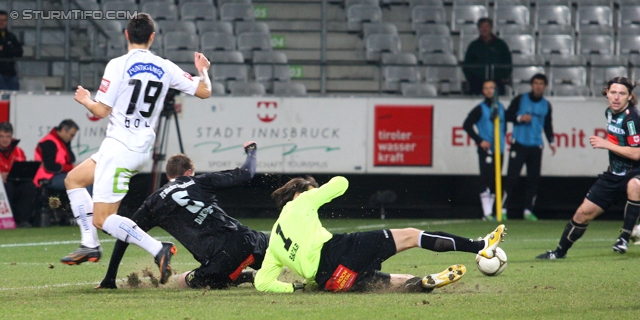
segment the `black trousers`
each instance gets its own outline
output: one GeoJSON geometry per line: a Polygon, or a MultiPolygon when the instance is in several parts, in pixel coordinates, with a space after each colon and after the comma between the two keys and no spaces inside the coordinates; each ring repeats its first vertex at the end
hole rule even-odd
{"type": "Polygon", "coordinates": [[[526,172],[527,170],[525,196],[524,209],[532,210],[535,204],[541,173],[541,167],[542,149],[539,147],[529,147],[521,145],[516,142],[511,145],[507,176],[505,180],[505,185],[504,190],[507,196],[505,208],[510,209],[514,207],[513,202],[513,192],[518,180],[523,165],[526,165],[526,172]]]}
{"type": "MultiPolygon", "coordinates": [[[[478,147],[478,154],[480,174],[480,187],[479,191],[480,193],[484,192],[488,187],[493,195],[495,193],[495,159],[494,154],[490,154],[482,148],[478,147]]],[[[501,162],[500,167],[501,169],[504,162],[504,156],[501,156],[501,162]]]]}
{"type": "Polygon", "coordinates": [[[17,225],[24,222],[32,223],[31,219],[33,218],[34,208],[37,198],[37,189],[32,181],[8,181],[4,184],[13,214],[14,218],[17,225]]]}

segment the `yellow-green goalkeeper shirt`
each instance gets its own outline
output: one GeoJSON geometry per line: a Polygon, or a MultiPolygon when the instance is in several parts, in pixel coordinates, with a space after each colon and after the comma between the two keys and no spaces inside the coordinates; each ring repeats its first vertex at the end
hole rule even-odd
{"type": "Polygon", "coordinates": [[[275,292],[294,292],[292,284],[282,282],[277,279],[284,265],[309,281],[314,281],[320,261],[321,250],[324,244],[332,238],[332,234],[323,227],[319,219],[317,211],[319,207],[344,193],[348,187],[348,182],[346,178],[337,175],[327,183],[321,186],[302,193],[295,199],[289,202],[284,206],[278,219],[271,230],[269,245],[261,268],[255,278],[254,284],[258,291],[275,292]]]}

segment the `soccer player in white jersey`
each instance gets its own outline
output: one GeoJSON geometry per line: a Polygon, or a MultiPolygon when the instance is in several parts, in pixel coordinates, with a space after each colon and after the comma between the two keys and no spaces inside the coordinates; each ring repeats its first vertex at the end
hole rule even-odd
{"type": "Polygon", "coordinates": [[[90,99],[90,92],[79,85],[75,93],[75,100],[86,107],[93,114],[101,118],[110,117],[106,134],[99,151],[69,172],[65,182],[73,213],[81,230],[81,247],[62,259],[62,263],[73,265],[89,261],[96,262],[100,259],[101,251],[96,228],[101,229],[117,239],[140,246],[151,254],[160,268],[160,282],[164,284],[171,275],[170,264],[171,256],[177,251],[172,243],[162,243],[140,230],[132,220],[116,214],[121,201],[127,193],[130,178],[138,172],[150,158],[155,136],[154,130],[168,89],[173,88],[204,99],[211,95],[211,83],[207,73],[210,63],[202,53],[194,52],[194,63],[200,77],[193,77],[172,62],[152,54],[149,50],[155,36],[155,23],[148,14],[138,13],[128,24],[125,33],[128,44],[128,53],[107,63],[102,81],[94,100],[90,99]],[[93,200],[86,190],[86,186],[93,184],[93,200]]]}

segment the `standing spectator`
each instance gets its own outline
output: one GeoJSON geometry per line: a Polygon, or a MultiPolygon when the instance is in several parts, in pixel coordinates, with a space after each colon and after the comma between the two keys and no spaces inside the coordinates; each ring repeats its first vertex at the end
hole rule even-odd
{"type": "Polygon", "coordinates": [[[48,188],[58,191],[66,191],[64,180],[69,172],[74,168],[75,156],[71,149],[70,143],[76,134],[79,128],[77,124],[71,119],[65,119],[40,140],[36,148],[34,157],[36,161],[42,161],[42,165],[37,172],[33,182],[36,186],[40,187],[40,180],[46,179],[51,181],[48,188]]]}
{"type": "Polygon", "coordinates": [[[0,9],[0,60],[0,86],[0,90],[19,90],[19,83],[15,66],[15,61],[11,60],[16,57],[22,57],[23,53],[22,45],[21,44],[15,35],[7,30],[8,18],[8,12],[0,9]]]}
{"type": "Polygon", "coordinates": [[[465,54],[463,70],[467,81],[469,85],[470,94],[474,95],[478,95],[482,94],[483,81],[489,79],[494,80],[501,95],[505,93],[505,82],[510,78],[512,70],[511,66],[512,62],[511,54],[507,44],[492,33],[493,21],[488,18],[482,18],[476,23],[480,34],[479,38],[470,43],[465,54]]]}
{"type": "Polygon", "coordinates": [[[505,211],[502,217],[506,219],[506,209],[512,209],[513,205],[512,193],[524,164],[527,168],[526,193],[524,207],[524,219],[531,221],[537,221],[537,217],[533,213],[540,178],[542,151],[544,145],[541,135],[543,130],[549,144],[553,156],[555,152],[554,136],[552,124],[552,111],[551,104],[543,96],[545,90],[548,83],[545,75],[537,74],[532,77],[531,82],[532,91],[518,96],[513,99],[506,113],[506,120],[513,123],[513,128],[510,155],[507,176],[505,183],[505,211]]]}
{"type": "Polygon", "coordinates": [[[37,190],[32,181],[8,181],[7,177],[14,163],[26,161],[26,157],[23,150],[16,145],[21,141],[13,138],[13,128],[10,122],[2,122],[0,125],[0,172],[17,227],[31,227],[30,220],[32,217],[37,190]]]}
{"type": "MultiPolygon", "coordinates": [[[[479,159],[480,177],[480,197],[484,215],[483,220],[494,221],[493,210],[495,198],[495,173],[494,120],[496,116],[499,116],[500,122],[500,154],[504,153],[506,124],[505,119],[505,109],[502,103],[497,101],[498,107],[496,115],[492,109],[494,93],[496,88],[496,83],[492,80],[485,80],[483,84],[483,89],[484,101],[471,110],[464,122],[463,127],[469,136],[476,142],[479,159]],[[474,124],[477,128],[478,132],[473,129],[474,124]]],[[[502,169],[502,162],[500,166],[502,169]]]]}

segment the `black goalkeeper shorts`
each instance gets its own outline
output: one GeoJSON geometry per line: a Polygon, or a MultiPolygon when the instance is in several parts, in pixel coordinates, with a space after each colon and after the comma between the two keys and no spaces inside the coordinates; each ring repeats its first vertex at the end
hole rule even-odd
{"type": "Polygon", "coordinates": [[[375,230],[377,231],[358,232],[347,234],[334,234],[331,240],[325,243],[322,249],[318,270],[315,279],[320,288],[330,291],[346,291],[352,288],[357,289],[359,283],[364,283],[377,271],[381,270],[381,263],[397,253],[395,242],[390,230],[375,230]]]}
{"type": "Polygon", "coordinates": [[[224,288],[237,279],[237,278],[245,267],[250,267],[256,270],[260,269],[262,263],[265,255],[269,240],[263,232],[253,231],[245,233],[238,233],[234,234],[227,239],[225,243],[224,249],[211,256],[208,264],[204,264],[187,274],[186,281],[188,286],[192,288],[204,288],[208,286],[212,289],[217,289],[224,288]]]}

